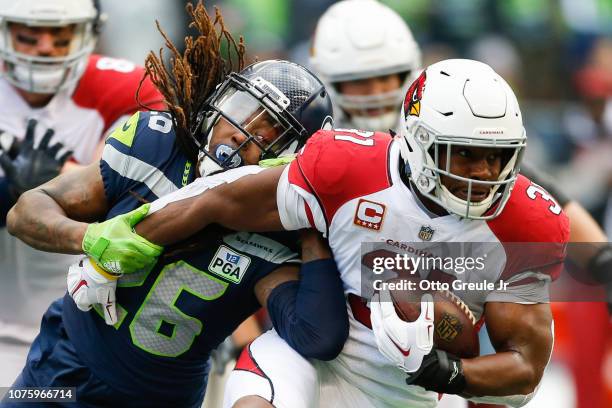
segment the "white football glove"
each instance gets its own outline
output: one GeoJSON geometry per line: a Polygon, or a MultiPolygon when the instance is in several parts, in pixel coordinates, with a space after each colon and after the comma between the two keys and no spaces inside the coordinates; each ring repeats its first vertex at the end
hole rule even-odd
{"type": "Polygon", "coordinates": [[[67,282],[68,292],[73,299],[78,308],[83,311],[90,311],[94,304],[100,304],[103,312],[106,324],[111,325],[117,324],[116,299],[115,290],[116,290],[118,275],[109,274],[86,257],[79,262],[70,266],[67,277],[67,282]]]}
{"type": "Polygon", "coordinates": [[[434,304],[432,296],[428,294],[423,295],[421,299],[421,312],[417,320],[413,322],[406,322],[398,316],[388,290],[384,290],[374,295],[370,303],[372,328],[379,351],[399,368],[407,373],[412,373],[419,369],[425,355],[429,354],[433,347],[434,315],[434,304]]]}

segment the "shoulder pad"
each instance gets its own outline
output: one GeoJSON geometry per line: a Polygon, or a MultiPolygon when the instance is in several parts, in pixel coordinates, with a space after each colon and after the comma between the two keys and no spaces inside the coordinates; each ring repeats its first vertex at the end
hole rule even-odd
{"type": "Polygon", "coordinates": [[[160,162],[164,162],[172,152],[176,136],[172,122],[171,116],[168,112],[146,111],[134,113],[123,125],[118,126],[108,137],[106,143],[112,145],[118,150],[147,162],[155,163],[160,162]]]}
{"type": "Polygon", "coordinates": [[[522,175],[519,175],[507,204],[499,216],[487,223],[501,242],[549,242],[566,243],[569,238],[569,221],[561,207],[548,192],[522,175]]]}
{"type": "Polygon", "coordinates": [[[339,130],[320,130],[313,135],[298,155],[297,160],[290,166],[289,175],[289,182],[313,193],[321,203],[328,225],[338,208],[352,199],[390,187],[392,183],[389,171],[389,154],[392,138],[388,134],[380,132],[369,132],[337,129],[339,130]]]}
{"type": "MultiPolygon", "coordinates": [[[[145,73],[143,68],[128,61],[97,55],[93,55],[89,58],[87,67],[74,92],[73,99],[76,104],[82,107],[97,110],[104,120],[105,131],[122,116],[130,114],[141,108],[136,98],[136,93],[145,73]]],[[[164,109],[163,98],[147,76],[143,82],[139,95],[140,103],[153,109],[164,109]]]]}
{"type": "Polygon", "coordinates": [[[507,258],[505,267],[501,278],[505,280],[513,279],[511,286],[516,286],[544,279],[557,279],[562,269],[562,265],[566,252],[566,245],[569,239],[569,220],[559,204],[544,189],[523,176],[519,175],[509,200],[499,217],[487,222],[490,228],[505,248],[507,258]]]}

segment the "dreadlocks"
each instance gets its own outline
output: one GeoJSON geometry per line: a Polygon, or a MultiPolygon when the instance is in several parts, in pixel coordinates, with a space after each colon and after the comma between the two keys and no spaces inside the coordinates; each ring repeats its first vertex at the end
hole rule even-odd
{"type": "Polygon", "coordinates": [[[226,28],[220,10],[215,7],[215,19],[211,18],[200,0],[195,8],[191,3],[186,4],[186,9],[191,18],[190,28],[195,28],[200,33],[195,39],[191,36],[185,37],[185,50],[182,56],[156,20],[157,27],[165,41],[165,45],[171,53],[170,68],[165,65],[162,48],[157,56],[152,50],[145,59],[146,74],[161,92],[173,117],[178,142],[180,147],[191,161],[195,163],[197,156],[197,147],[190,136],[198,112],[215,88],[230,72],[243,70],[245,47],[242,36],[237,43],[226,28]]]}

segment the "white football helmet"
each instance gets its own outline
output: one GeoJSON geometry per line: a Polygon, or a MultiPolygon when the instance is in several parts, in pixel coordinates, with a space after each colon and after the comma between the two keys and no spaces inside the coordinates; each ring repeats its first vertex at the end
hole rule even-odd
{"type": "Polygon", "coordinates": [[[406,163],[411,179],[420,193],[443,207],[452,214],[471,219],[490,219],[499,215],[505,206],[518,175],[520,160],[526,144],[526,135],[519,106],[516,97],[507,82],[487,65],[478,61],[462,59],[452,59],[436,63],[428,67],[410,86],[403,103],[400,116],[399,137],[402,157],[406,163]],[[501,148],[508,153],[497,181],[481,181],[463,177],[449,172],[451,147],[457,145],[501,148]],[[441,182],[442,175],[468,183],[467,200],[463,200],[450,192],[441,182]],[[470,201],[472,189],[475,184],[491,186],[490,194],[480,202],[470,201]],[[445,146],[447,154],[446,168],[439,168],[439,146],[445,146]],[[486,212],[495,205],[494,210],[486,212]]]}
{"type": "MultiPolygon", "coordinates": [[[[346,114],[345,109],[363,109],[393,107],[399,106],[406,86],[413,80],[421,64],[420,51],[408,26],[398,14],[388,7],[374,0],[345,0],[332,5],[319,19],[312,43],[310,62],[315,72],[325,84],[332,97],[332,101],[343,109],[334,109],[342,114],[346,114]],[[339,82],[389,75],[399,73],[404,80],[402,86],[396,90],[379,95],[355,96],[343,95],[336,89],[339,82]]],[[[390,112],[378,116],[354,115],[344,118],[337,118],[340,122],[349,121],[351,126],[362,129],[387,131],[397,125],[398,109],[394,109],[390,112]]]]}
{"type": "Polygon", "coordinates": [[[0,60],[3,66],[1,72],[13,85],[32,93],[53,94],[60,90],[73,84],[80,78],[86,67],[87,59],[94,49],[97,33],[100,26],[100,15],[97,0],[0,0],[0,60]],[[59,27],[75,24],[74,39],[71,42],[69,55],[62,57],[34,56],[16,52],[11,38],[10,29],[10,23],[18,23],[30,26],[51,27],[59,27]]]}

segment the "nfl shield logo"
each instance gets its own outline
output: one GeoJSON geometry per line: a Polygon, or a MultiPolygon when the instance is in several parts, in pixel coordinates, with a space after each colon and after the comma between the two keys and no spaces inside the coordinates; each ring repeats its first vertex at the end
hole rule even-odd
{"type": "Polygon", "coordinates": [[[452,342],[455,338],[462,330],[463,328],[457,317],[444,313],[441,321],[437,325],[435,330],[439,337],[443,340],[448,342],[452,342]]]}
{"type": "Polygon", "coordinates": [[[421,240],[426,241],[430,241],[435,231],[429,226],[422,226],[418,234],[418,236],[421,240]]]}

